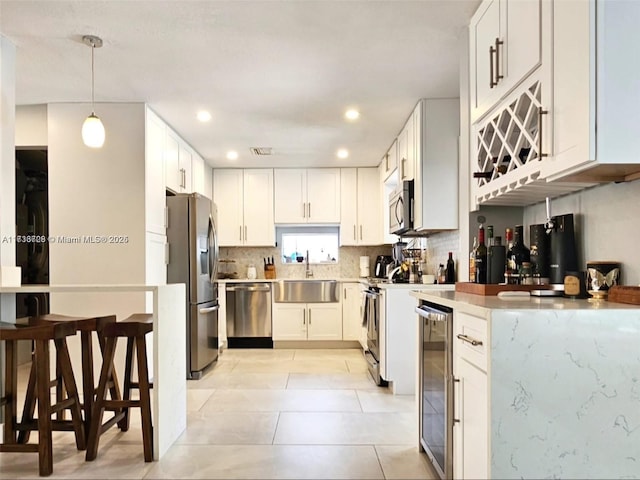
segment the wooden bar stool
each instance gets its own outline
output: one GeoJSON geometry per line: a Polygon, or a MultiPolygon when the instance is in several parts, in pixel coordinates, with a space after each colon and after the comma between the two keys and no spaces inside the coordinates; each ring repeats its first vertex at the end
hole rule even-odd
{"type": "Polygon", "coordinates": [[[103,424],[102,417],[106,409],[122,410],[125,419],[117,424],[123,432],[129,429],[129,408],[138,407],[141,411],[143,442],[144,458],[145,462],[151,462],[153,458],[153,431],[151,413],[150,390],[152,386],[149,380],[148,371],[145,335],[153,330],[153,319],[151,314],[134,314],[123,321],[109,324],[102,330],[106,341],[101,371],[87,443],[86,460],[90,461],[96,459],[100,436],[116,422],[110,421],[103,424]],[[121,400],[116,399],[106,400],[107,385],[113,369],[113,361],[118,337],[127,337],[126,363],[124,380],[121,400]],[[134,350],[136,350],[138,382],[132,382],[133,358],[134,350]],[[131,400],[131,389],[139,389],[140,400],[131,400]]]}
{"type": "MultiPolygon", "coordinates": [[[[48,314],[32,318],[40,322],[64,322],[74,325],[75,331],[80,332],[81,341],[83,400],[81,404],[84,415],[84,432],[88,434],[91,422],[91,417],[95,393],[95,384],[93,362],[93,352],[92,333],[96,332],[101,350],[104,351],[105,340],[102,332],[105,326],[116,321],[116,315],[93,317],[78,317],[54,314],[48,314]]],[[[32,363],[24,409],[22,422],[26,423],[33,418],[36,398],[34,381],[35,375],[35,364],[32,363]]],[[[108,386],[111,398],[116,399],[121,398],[118,384],[114,369],[112,377],[109,379],[108,386]]],[[[59,358],[56,363],[56,375],[55,384],[57,397],[61,398],[64,394],[64,386],[61,379],[59,358]]],[[[28,442],[30,431],[21,431],[18,438],[19,444],[28,442]]],[[[57,413],[57,420],[64,421],[64,411],[57,413]]],[[[114,412],[115,416],[120,412],[114,412]]]]}
{"type": "Polygon", "coordinates": [[[64,424],[64,429],[74,431],[77,449],[82,450],[86,448],[85,438],[79,399],[65,337],[73,335],[77,332],[73,323],[44,322],[36,318],[20,319],[16,324],[0,323],[0,340],[5,340],[5,394],[3,398],[5,422],[3,442],[0,446],[0,452],[37,452],[39,456],[39,474],[45,477],[53,472],[52,435],[52,427],[62,428],[63,426],[50,417],[58,412],[68,408],[71,412],[71,421],[64,424]],[[24,423],[17,423],[17,343],[21,340],[30,340],[35,342],[34,365],[35,363],[34,387],[38,400],[38,418],[24,423]],[[49,344],[53,339],[60,364],[61,376],[68,398],[56,398],[56,403],[52,405],[50,390],[51,383],[50,376],[49,344]],[[25,430],[38,430],[39,436],[37,444],[19,443],[16,433],[25,430]]]}

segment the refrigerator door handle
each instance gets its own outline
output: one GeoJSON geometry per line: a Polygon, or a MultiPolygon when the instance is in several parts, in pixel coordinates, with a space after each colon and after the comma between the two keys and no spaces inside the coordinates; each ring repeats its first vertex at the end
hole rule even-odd
{"type": "Polygon", "coordinates": [[[200,314],[205,314],[210,313],[214,311],[219,310],[220,306],[219,305],[215,305],[215,306],[204,308],[200,308],[199,311],[200,314]]]}
{"type": "Polygon", "coordinates": [[[213,221],[213,220],[210,214],[209,218],[208,235],[208,255],[209,277],[210,282],[214,282],[217,277],[218,261],[219,250],[218,245],[217,238],[213,221]]]}

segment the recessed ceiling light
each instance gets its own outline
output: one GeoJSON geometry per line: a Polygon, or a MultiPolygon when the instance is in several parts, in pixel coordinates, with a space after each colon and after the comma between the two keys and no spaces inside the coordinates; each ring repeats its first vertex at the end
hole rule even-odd
{"type": "Polygon", "coordinates": [[[232,150],[227,152],[226,157],[229,160],[234,160],[238,159],[238,152],[232,150]]]}
{"type": "Polygon", "coordinates": [[[358,110],[352,109],[350,109],[345,112],[345,117],[350,120],[355,120],[359,118],[360,114],[358,110]]]}
{"type": "Polygon", "coordinates": [[[348,158],[349,154],[348,150],[346,149],[339,149],[337,152],[337,154],[338,158],[343,159],[344,159],[348,158]]]}
{"type": "Polygon", "coordinates": [[[197,113],[197,119],[202,122],[206,122],[210,121],[212,117],[210,113],[206,111],[202,110],[197,113]]]}

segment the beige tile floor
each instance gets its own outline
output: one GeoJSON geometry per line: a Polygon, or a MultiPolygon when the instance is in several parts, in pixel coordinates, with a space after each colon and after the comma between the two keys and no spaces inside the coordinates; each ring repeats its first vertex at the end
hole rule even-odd
{"type": "MultiPolygon", "coordinates": [[[[436,479],[424,457],[415,446],[417,435],[415,404],[412,396],[394,396],[385,388],[377,387],[368,376],[364,359],[360,350],[279,350],[225,350],[217,363],[201,380],[188,382],[188,425],[186,431],[160,461],[147,464],[143,462],[139,416],[134,416],[131,429],[126,434],[113,429],[103,435],[97,461],[84,462],[84,452],[76,451],[71,433],[56,433],[54,447],[54,473],[51,478],[206,479],[436,479]]],[[[0,458],[0,478],[37,478],[37,456],[33,454],[2,454],[0,458]]]]}

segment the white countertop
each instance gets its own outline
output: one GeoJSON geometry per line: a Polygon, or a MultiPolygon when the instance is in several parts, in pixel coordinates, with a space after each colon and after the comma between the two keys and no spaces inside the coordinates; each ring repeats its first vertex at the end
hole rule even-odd
{"type": "Polygon", "coordinates": [[[325,278],[313,277],[311,278],[286,278],[266,279],[262,278],[252,279],[243,278],[233,279],[219,279],[215,281],[218,283],[270,283],[281,281],[300,280],[306,280],[310,281],[317,280],[333,280],[344,283],[358,283],[364,279],[358,278],[353,278],[349,277],[343,278],[325,278]]]}
{"type": "Polygon", "coordinates": [[[620,310],[639,310],[640,306],[605,301],[597,302],[592,302],[585,299],[572,299],[560,297],[520,297],[502,298],[495,296],[487,296],[451,291],[415,290],[410,294],[418,299],[439,304],[480,316],[485,316],[489,310],[620,310]]]}
{"type": "Polygon", "coordinates": [[[160,285],[129,284],[93,284],[71,285],[49,285],[43,284],[41,285],[0,286],[0,293],[50,293],[83,292],[136,292],[155,291],[160,285]]]}

